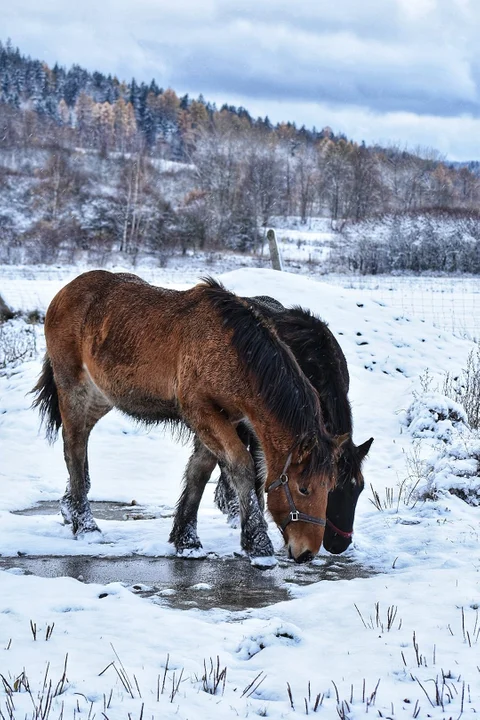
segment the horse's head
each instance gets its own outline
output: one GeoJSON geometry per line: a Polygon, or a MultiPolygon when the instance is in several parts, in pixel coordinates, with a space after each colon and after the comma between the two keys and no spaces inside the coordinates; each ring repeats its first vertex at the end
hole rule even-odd
{"type": "Polygon", "coordinates": [[[364,482],[361,467],[362,463],[368,452],[373,441],[373,437],[359,446],[355,446],[351,440],[344,444],[337,463],[337,483],[328,496],[327,515],[327,523],[323,539],[324,548],[329,552],[335,554],[340,554],[348,548],[352,541],[354,518],[357,501],[364,487],[364,482]]]}
{"type": "Polygon", "coordinates": [[[299,563],[311,561],[320,549],[325,531],[328,494],[335,487],[337,470],[337,461],[343,446],[350,439],[349,435],[332,438],[309,438],[298,445],[289,457],[283,472],[278,478],[272,480],[268,479],[266,484],[268,509],[273,519],[282,532],[290,557],[299,563]]]}

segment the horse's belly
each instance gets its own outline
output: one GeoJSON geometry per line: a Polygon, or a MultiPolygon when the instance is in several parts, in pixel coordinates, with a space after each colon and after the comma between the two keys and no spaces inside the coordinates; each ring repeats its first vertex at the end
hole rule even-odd
{"type": "Polygon", "coordinates": [[[115,399],[114,406],[126,414],[140,421],[148,424],[155,423],[160,423],[166,421],[177,421],[181,419],[178,405],[175,400],[166,400],[156,397],[138,394],[133,397],[122,397],[115,399]]]}
{"type": "Polygon", "coordinates": [[[126,373],[121,375],[105,373],[102,368],[94,365],[89,366],[85,363],[84,368],[93,387],[108,403],[138,420],[148,423],[157,423],[168,420],[180,420],[180,414],[177,400],[171,388],[159,386],[158,383],[150,386],[135,374],[126,373]]]}

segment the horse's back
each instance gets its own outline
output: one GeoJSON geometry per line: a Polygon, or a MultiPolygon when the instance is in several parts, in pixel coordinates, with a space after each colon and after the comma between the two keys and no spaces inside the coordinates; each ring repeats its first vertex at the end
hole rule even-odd
{"type": "Polygon", "coordinates": [[[72,280],[59,291],[52,301],[51,305],[55,306],[61,303],[66,302],[70,299],[83,299],[85,303],[93,296],[103,297],[120,285],[124,284],[147,285],[145,281],[138,276],[128,273],[114,273],[104,270],[93,270],[81,274],[72,280]]]}
{"type": "MultiPolygon", "coordinates": [[[[134,275],[97,270],[82,274],[63,288],[53,300],[47,312],[45,327],[48,354],[52,363],[56,381],[65,387],[92,385],[114,405],[132,415],[146,419],[176,415],[172,409],[181,393],[187,394],[192,383],[198,392],[198,378],[202,377],[202,388],[218,382],[216,370],[226,362],[231,333],[224,328],[220,314],[215,311],[208,295],[208,285],[201,284],[184,291],[155,287],[134,275]]],[[[239,373],[236,355],[232,350],[229,355],[231,377],[239,373]]]]}
{"type": "Polygon", "coordinates": [[[85,354],[89,345],[110,332],[113,320],[122,314],[122,307],[129,307],[128,296],[134,297],[138,288],[148,285],[139,277],[125,273],[114,273],[103,270],[93,270],[80,275],[63,287],[52,300],[47,311],[45,321],[45,334],[48,354],[53,364],[57,377],[63,370],[66,375],[78,376],[85,363],[85,354]],[[119,295],[127,295],[122,300],[119,295]],[[128,288],[126,293],[121,291],[128,288]]]}

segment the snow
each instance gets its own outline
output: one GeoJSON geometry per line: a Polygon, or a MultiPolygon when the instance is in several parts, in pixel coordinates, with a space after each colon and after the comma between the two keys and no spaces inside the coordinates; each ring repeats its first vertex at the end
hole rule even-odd
{"type": "MultiPolygon", "coordinates": [[[[354,562],[374,569],[372,577],[294,586],[291,600],[240,612],[172,609],[141,597],[119,583],[96,585],[65,577],[49,579],[21,574],[18,570],[0,571],[0,712],[7,718],[35,717],[34,706],[51,702],[50,718],[227,718],[250,717],[292,718],[314,713],[329,720],[339,717],[442,718],[469,716],[480,710],[480,561],[477,456],[480,443],[465,425],[461,409],[439,394],[445,371],[458,373],[474,344],[378,301],[361,288],[346,288],[287,273],[250,268],[221,274],[219,280],[241,295],[270,294],[286,305],[301,304],[327,320],[347,356],[351,378],[351,397],[357,445],[372,435],[376,438],[364,468],[366,487],[357,507],[354,546],[347,553],[354,562]],[[421,379],[428,368],[432,389],[424,390],[421,379]]],[[[102,534],[97,543],[74,539],[58,515],[19,515],[12,512],[63,495],[66,475],[60,442],[50,448],[43,439],[28,393],[39,375],[44,345],[40,327],[36,327],[36,356],[0,373],[0,555],[12,558],[20,555],[125,557],[134,554],[151,557],[174,555],[167,540],[189,450],[160,429],[145,430],[113,411],[94,429],[90,445],[91,499],[138,503],[152,512],[153,520],[98,520],[102,534]]],[[[54,293],[75,273],[69,270],[50,278],[11,269],[0,290],[14,310],[45,309],[54,293]]],[[[199,534],[208,557],[234,558],[240,547],[239,530],[229,526],[213,504],[214,484],[208,484],[199,514],[199,534]]],[[[162,277],[144,273],[147,279],[182,288],[190,279],[168,279],[168,270],[162,277]]],[[[280,535],[272,523],[268,528],[277,554],[283,548],[280,535]]],[[[321,566],[330,556],[323,550],[313,563],[321,566]]],[[[204,593],[209,586],[200,582],[195,592],[204,593]]]]}
{"type": "Polygon", "coordinates": [[[446,441],[450,441],[455,431],[459,426],[468,424],[466,413],[463,407],[458,403],[438,393],[430,391],[415,397],[406,414],[405,424],[414,438],[429,437],[446,441]]]}
{"type": "Polygon", "coordinates": [[[463,498],[471,505],[480,506],[480,478],[479,474],[480,438],[469,426],[467,416],[463,407],[450,399],[435,392],[425,391],[422,395],[416,397],[407,411],[403,422],[413,438],[421,438],[430,441],[423,444],[427,454],[423,469],[424,482],[419,484],[417,495],[425,497],[439,497],[451,493],[463,498]]]}

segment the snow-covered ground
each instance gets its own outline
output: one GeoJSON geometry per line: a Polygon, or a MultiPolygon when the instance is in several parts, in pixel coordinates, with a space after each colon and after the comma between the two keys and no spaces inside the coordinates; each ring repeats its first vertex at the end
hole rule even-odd
{"type": "MultiPolygon", "coordinates": [[[[475,496],[478,486],[476,463],[467,456],[473,442],[458,413],[437,394],[445,371],[459,373],[473,344],[389,306],[361,288],[346,288],[287,273],[248,268],[218,276],[227,287],[244,295],[271,294],[286,305],[301,304],[326,319],[343,347],[349,364],[356,443],[376,437],[365,466],[366,489],[359,501],[351,559],[378,571],[373,577],[317,583],[295,589],[294,600],[244,612],[174,610],[138,597],[120,584],[88,585],[70,578],[46,579],[0,570],[0,718],[227,718],[263,716],[281,719],[315,713],[324,718],[455,718],[480,712],[480,508],[447,491],[460,485],[475,496]]],[[[97,545],[75,540],[57,516],[21,516],[10,512],[61,496],[66,481],[61,444],[49,447],[41,436],[28,394],[40,370],[43,342],[39,328],[36,357],[0,374],[0,555],[35,555],[170,556],[173,548],[167,543],[171,518],[189,448],[177,444],[160,429],[146,431],[113,412],[95,427],[90,444],[92,500],[136,501],[156,510],[157,519],[132,522],[99,520],[104,542],[97,545]]],[[[50,277],[32,272],[31,279],[12,269],[0,281],[0,294],[17,310],[45,309],[52,296],[71,276],[67,270],[50,277]]],[[[213,485],[209,485],[200,511],[199,531],[205,551],[220,560],[239,551],[239,531],[229,527],[213,504],[213,485]]],[[[145,278],[183,288],[194,278],[153,277],[150,270],[145,278]]],[[[271,536],[279,552],[282,544],[277,529],[270,524],[271,536]]],[[[314,563],[323,564],[328,556],[323,550],[314,563]]]]}

